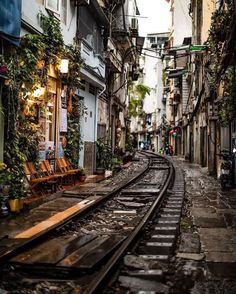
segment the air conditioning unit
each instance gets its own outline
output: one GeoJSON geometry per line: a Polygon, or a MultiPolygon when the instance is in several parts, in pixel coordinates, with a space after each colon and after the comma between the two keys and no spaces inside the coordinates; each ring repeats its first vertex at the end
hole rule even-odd
{"type": "Polygon", "coordinates": [[[131,29],[136,30],[138,29],[138,19],[136,18],[131,18],[131,29]]]}
{"type": "Polygon", "coordinates": [[[72,0],[72,1],[76,7],[77,6],[88,5],[90,4],[90,0],[72,0]]]}

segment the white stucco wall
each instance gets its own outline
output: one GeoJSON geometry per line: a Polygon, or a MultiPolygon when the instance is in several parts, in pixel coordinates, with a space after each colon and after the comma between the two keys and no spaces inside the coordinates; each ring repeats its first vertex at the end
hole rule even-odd
{"type": "Polygon", "coordinates": [[[192,33],[192,20],[188,13],[190,0],[175,0],[174,3],[174,19],[173,17],[174,23],[174,32],[173,45],[175,46],[182,45],[184,37],[191,37],[192,33]]]}
{"type": "MultiPolygon", "coordinates": [[[[150,95],[146,95],[144,103],[144,111],[147,113],[155,113],[155,115],[157,126],[160,125],[161,121],[160,121],[162,116],[165,111],[165,106],[162,101],[163,93],[163,84],[162,80],[163,66],[162,60],[161,60],[159,55],[159,51],[155,52],[154,50],[153,52],[148,50],[147,53],[150,56],[145,56],[144,63],[144,72],[143,83],[148,86],[152,89],[150,95]]],[[[150,47],[150,44],[146,43],[146,47],[150,47]]]]}
{"type": "Polygon", "coordinates": [[[94,142],[96,140],[95,135],[95,119],[97,124],[96,111],[96,97],[88,92],[88,83],[86,83],[86,91],[80,90],[79,95],[84,98],[84,106],[85,104],[87,114],[85,114],[81,121],[81,132],[83,140],[84,141],[94,142]]]}
{"type": "MultiPolygon", "coordinates": [[[[42,30],[39,25],[38,13],[41,11],[46,15],[48,15],[47,11],[45,10],[44,1],[42,0],[22,0],[22,19],[31,26],[40,32],[42,32],[42,30]]],[[[76,8],[73,6],[72,1],[67,1],[67,21],[66,25],[62,23],[61,24],[62,31],[65,44],[72,44],[73,42],[73,38],[75,37],[76,33],[76,8]]],[[[22,35],[28,32],[24,29],[22,29],[21,34],[22,35]]]]}

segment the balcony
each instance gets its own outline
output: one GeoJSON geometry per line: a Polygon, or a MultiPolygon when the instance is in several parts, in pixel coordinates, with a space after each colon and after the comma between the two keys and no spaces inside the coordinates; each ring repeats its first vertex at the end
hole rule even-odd
{"type": "Polygon", "coordinates": [[[114,38],[120,38],[129,37],[130,35],[129,31],[127,29],[124,24],[124,21],[123,16],[117,16],[115,19],[115,20],[112,27],[112,34],[114,38]]]}
{"type": "Polygon", "coordinates": [[[97,86],[102,86],[105,80],[105,63],[103,57],[99,54],[95,54],[93,49],[88,43],[86,40],[82,39],[81,42],[81,57],[84,61],[85,66],[81,68],[81,70],[82,76],[86,76],[89,79],[93,80],[96,85],[97,83],[97,86]]]}
{"type": "Polygon", "coordinates": [[[122,71],[122,59],[121,55],[117,49],[115,45],[115,44],[111,38],[108,38],[107,50],[108,51],[104,52],[104,57],[106,61],[107,67],[113,72],[121,73],[122,71]]]}

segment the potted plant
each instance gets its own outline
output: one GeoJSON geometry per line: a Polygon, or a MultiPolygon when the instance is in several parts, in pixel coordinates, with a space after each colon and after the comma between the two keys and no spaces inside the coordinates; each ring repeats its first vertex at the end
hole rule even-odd
{"type": "Polygon", "coordinates": [[[4,194],[3,191],[2,187],[4,186],[0,185],[0,215],[3,216],[7,216],[8,214],[8,209],[6,204],[7,198],[4,194]]]}
{"type": "Polygon", "coordinates": [[[96,173],[99,174],[104,174],[106,169],[109,169],[110,165],[111,167],[112,156],[112,152],[110,147],[106,142],[104,138],[99,138],[96,143],[96,173]]]}
{"type": "Polygon", "coordinates": [[[86,179],[86,173],[84,168],[81,168],[79,174],[78,172],[79,177],[79,181],[82,182],[84,182],[86,179]]]}
{"type": "Polygon", "coordinates": [[[1,191],[4,196],[6,201],[8,200],[9,207],[11,212],[17,212],[21,209],[23,208],[23,197],[22,199],[23,194],[22,181],[23,181],[16,170],[12,170],[2,163],[0,166],[1,166],[0,175],[0,182],[2,189],[1,191]]]}
{"type": "Polygon", "coordinates": [[[0,197],[1,211],[1,215],[5,216],[8,215],[8,209],[6,205],[6,201],[8,200],[10,187],[9,183],[11,178],[11,176],[8,169],[7,170],[7,165],[4,163],[0,163],[0,197]]]}
{"type": "Polygon", "coordinates": [[[9,197],[8,204],[9,202],[10,211],[13,212],[19,212],[23,207],[23,203],[21,198],[18,194],[13,191],[11,191],[11,195],[9,197]]]}

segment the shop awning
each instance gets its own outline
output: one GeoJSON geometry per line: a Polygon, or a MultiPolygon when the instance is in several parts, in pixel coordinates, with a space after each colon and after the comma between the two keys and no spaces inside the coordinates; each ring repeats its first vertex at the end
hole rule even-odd
{"type": "Polygon", "coordinates": [[[175,70],[170,70],[168,74],[168,78],[178,78],[182,76],[186,71],[186,70],[181,69],[177,70],[179,69],[175,70]]]}
{"type": "Polygon", "coordinates": [[[1,0],[0,9],[0,13],[1,17],[0,20],[0,37],[1,37],[7,40],[11,43],[15,45],[19,45],[20,40],[21,18],[21,11],[22,1],[20,0],[1,0]]]}

